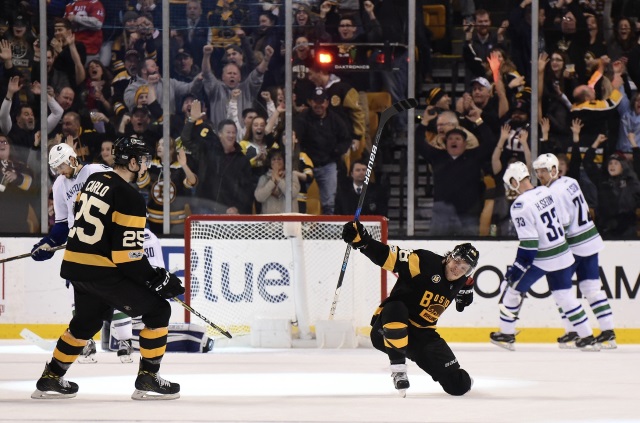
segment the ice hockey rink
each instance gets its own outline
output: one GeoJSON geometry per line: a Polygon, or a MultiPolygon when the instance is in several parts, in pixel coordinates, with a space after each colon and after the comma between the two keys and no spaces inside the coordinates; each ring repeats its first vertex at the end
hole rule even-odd
{"type": "Polygon", "coordinates": [[[137,364],[121,364],[114,353],[98,352],[98,364],[74,364],[66,377],[81,386],[76,398],[65,400],[32,400],[30,396],[50,354],[25,340],[1,340],[0,345],[0,422],[236,422],[567,422],[640,422],[640,345],[621,345],[615,350],[592,352],[561,350],[554,344],[520,344],[514,353],[486,343],[450,344],[461,364],[475,379],[473,390],[463,397],[451,397],[411,362],[409,366],[410,388],[405,399],[399,397],[393,388],[385,355],[369,348],[332,350],[326,349],[274,349],[234,348],[218,349],[206,354],[188,354],[168,353],[164,359],[161,374],[164,378],[181,384],[181,398],[173,401],[131,401],[137,364]]]}

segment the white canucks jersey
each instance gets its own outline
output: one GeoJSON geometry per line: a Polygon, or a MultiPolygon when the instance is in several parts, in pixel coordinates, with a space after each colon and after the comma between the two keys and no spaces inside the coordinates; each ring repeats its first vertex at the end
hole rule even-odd
{"type": "Polygon", "coordinates": [[[100,164],[89,164],[83,166],[74,178],[68,178],[63,175],[58,176],[53,185],[53,195],[55,219],[55,223],[67,222],[69,228],[72,228],[74,223],[74,214],[73,210],[75,201],[78,194],[84,186],[89,176],[98,172],[104,172],[112,170],[110,167],[100,164]]]}
{"type": "Polygon", "coordinates": [[[604,244],[589,214],[589,207],[585,199],[577,181],[569,177],[564,176],[552,182],[549,187],[552,192],[554,198],[563,212],[560,220],[566,232],[565,237],[573,254],[583,257],[594,255],[604,248],[604,244]]]}
{"type": "Polygon", "coordinates": [[[145,254],[147,257],[150,264],[154,267],[158,267],[165,268],[164,258],[163,257],[161,245],[158,239],[154,233],[146,227],[144,230],[144,242],[143,246],[145,254]]]}
{"type": "Polygon", "coordinates": [[[525,192],[518,197],[511,206],[511,217],[520,241],[519,248],[537,251],[533,264],[545,271],[554,271],[569,267],[575,261],[564,236],[564,231],[559,219],[559,213],[550,189],[545,186],[541,186],[525,192]]]}

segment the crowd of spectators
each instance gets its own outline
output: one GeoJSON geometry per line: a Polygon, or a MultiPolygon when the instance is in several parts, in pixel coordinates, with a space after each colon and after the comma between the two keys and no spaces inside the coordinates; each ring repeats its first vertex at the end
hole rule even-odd
{"type": "MultiPolygon", "coordinates": [[[[160,233],[164,200],[171,202],[171,233],[182,234],[185,217],[191,213],[275,213],[285,211],[284,172],[292,168],[292,211],[306,211],[305,197],[311,183],[318,184],[322,214],[354,214],[370,150],[365,91],[387,91],[395,102],[407,96],[407,68],[408,0],[293,0],[293,40],[285,40],[285,2],[260,0],[178,1],[170,3],[170,49],[163,48],[161,3],[157,0],[60,0],[47,2],[47,46],[39,46],[38,5],[35,1],[4,0],[0,6],[0,58],[0,150],[3,171],[0,198],[4,211],[11,204],[11,220],[1,218],[0,233],[39,232],[39,212],[40,144],[69,143],[84,163],[111,163],[109,148],[119,136],[139,136],[156,156],[147,176],[137,183],[148,203],[150,224],[160,233]],[[285,43],[292,43],[294,161],[285,165],[285,43]],[[322,44],[334,48],[337,60],[354,68],[369,67],[369,72],[337,70],[319,64],[315,57],[322,44]],[[40,111],[42,95],[47,95],[47,134],[40,134],[40,111]],[[161,161],[163,149],[169,148],[171,173],[165,178],[161,161]],[[169,84],[169,122],[163,121],[164,85],[169,84]],[[40,60],[46,60],[47,86],[40,86],[40,60]],[[172,66],[169,76],[161,73],[164,56],[172,66]],[[164,182],[171,184],[169,200],[162,197],[164,182]],[[163,140],[163,124],[169,124],[170,140],[163,140]],[[400,43],[389,50],[383,43],[400,43]]],[[[453,23],[464,28],[463,52],[467,92],[452,102],[453,94],[434,87],[423,97],[427,107],[415,129],[402,114],[389,124],[400,141],[408,130],[415,130],[416,150],[434,174],[432,236],[514,235],[508,219],[509,200],[501,182],[502,172],[513,159],[531,163],[531,145],[538,142],[538,151],[558,153],[582,184],[604,237],[635,238],[636,210],[640,205],[636,136],[640,135],[640,100],[636,94],[640,79],[639,8],[635,2],[620,0],[540,0],[538,68],[539,96],[532,99],[530,66],[531,0],[512,1],[503,21],[494,23],[486,1],[461,1],[453,23]],[[532,106],[539,110],[539,140],[528,138],[532,106]]],[[[452,1],[418,0],[415,12],[419,63],[416,82],[431,81],[430,32],[421,19],[423,5],[444,4],[451,16],[452,1]]],[[[387,214],[388,191],[378,167],[368,194],[365,213],[387,214]]]]}
{"type": "Polygon", "coordinates": [[[454,104],[441,88],[433,88],[426,95],[427,106],[416,132],[416,150],[432,169],[434,184],[434,202],[431,235],[492,235],[512,237],[515,233],[509,218],[510,199],[502,184],[502,175],[510,162],[517,160],[531,166],[533,145],[539,154],[551,152],[561,157],[561,171],[578,179],[586,196],[591,215],[605,239],[636,239],[638,230],[637,211],[640,207],[640,185],[637,172],[640,168],[636,158],[640,152],[635,141],[639,128],[640,100],[638,96],[640,57],[640,8],[637,2],[617,0],[541,0],[538,15],[539,50],[531,54],[532,16],[531,0],[513,0],[501,15],[506,18],[494,23],[492,14],[477,1],[473,16],[464,18],[462,25],[464,32],[463,57],[467,90],[454,104]],[[536,77],[539,88],[537,97],[531,98],[531,77],[536,77]],[[531,124],[538,124],[538,139],[530,139],[531,124]],[[531,122],[532,108],[536,108],[539,122],[531,122]],[[537,64],[537,72],[532,76],[531,63],[537,64]]]}

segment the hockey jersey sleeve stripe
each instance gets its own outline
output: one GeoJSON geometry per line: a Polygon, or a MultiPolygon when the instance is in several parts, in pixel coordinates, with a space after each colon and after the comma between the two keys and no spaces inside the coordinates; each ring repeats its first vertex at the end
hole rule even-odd
{"type": "Polygon", "coordinates": [[[140,260],[144,255],[144,250],[140,249],[138,250],[112,251],[112,261],[117,264],[127,263],[140,260]]]}
{"type": "Polygon", "coordinates": [[[537,239],[535,240],[521,240],[519,246],[519,248],[528,249],[537,249],[538,247],[538,241],[537,239]]]}
{"type": "Polygon", "coordinates": [[[18,188],[25,191],[29,189],[31,185],[33,180],[32,177],[26,174],[23,174],[23,181],[18,186],[18,188]]]}
{"type": "Polygon", "coordinates": [[[124,227],[133,228],[144,228],[146,223],[146,217],[137,216],[129,215],[115,211],[114,211],[112,215],[112,222],[124,227]]]}
{"type": "Polygon", "coordinates": [[[398,248],[394,246],[389,246],[388,253],[388,255],[382,267],[386,270],[390,271],[394,271],[395,264],[397,260],[397,254],[398,248]]]}
{"type": "Polygon", "coordinates": [[[65,252],[63,260],[76,263],[83,265],[90,266],[107,267],[111,267],[115,268],[116,266],[112,261],[105,257],[100,255],[75,252],[67,249],[65,252]]]}
{"type": "Polygon", "coordinates": [[[411,276],[414,277],[420,274],[420,260],[417,254],[413,253],[412,252],[409,256],[409,268],[411,276]]]}

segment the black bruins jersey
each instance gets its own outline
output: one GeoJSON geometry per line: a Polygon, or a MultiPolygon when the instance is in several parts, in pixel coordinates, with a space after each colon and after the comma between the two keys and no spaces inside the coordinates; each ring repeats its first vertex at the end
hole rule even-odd
{"type": "Polygon", "coordinates": [[[75,208],[75,223],[69,233],[68,240],[61,268],[61,277],[74,281],[95,281],[115,277],[125,277],[143,284],[156,274],[144,254],[143,248],[146,219],[146,205],[142,196],[120,176],[115,171],[94,173],[87,180],[78,197],[75,208]]]}
{"type": "Polygon", "coordinates": [[[408,307],[410,323],[415,327],[424,328],[428,327],[435,328],[438,319],[450,304],[454,302],[455,297],[467,281],[468,277],[464,276],[453,282],[448,281],[445,276],[444,256],[439,255],[427,250],[417,250],[401,249],[372,240],[365,250],[360,250],[375,263],[387,270],[398,274],[398,279],[388,298],[384,300],[374,314],[372,325],[386,303],[390,301],[401,301],[408,307]]]}

